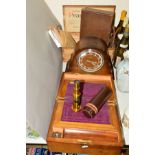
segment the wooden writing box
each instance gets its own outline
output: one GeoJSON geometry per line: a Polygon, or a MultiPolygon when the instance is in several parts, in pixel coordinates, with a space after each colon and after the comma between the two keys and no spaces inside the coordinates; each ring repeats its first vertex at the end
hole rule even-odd
{"type": "MultiPolygon", "coordinates": [[[[61,80],[55,105],[47,137],[47,141],[48,149],[53,152],[54,152],[81,153],[91,154],[96,155],[102,155],[100,154],[109,155],[119,155],[123,144],[121,129],[121,126],[117,109],[115,90],[113,81],[110,75],[92,75],[82,74],[64,73],[61,80]],[[65,102],[64,98],[66,94],[66,90],[68,89],[68,85],[75,80],[79,80],[85,84],[88,83],[92,85],[96,84],[99,85],[107,85],[112,89],[113,93],[107,102],[103,107],[107,106],[108,117],[109,121],[108,123],[99,123],[71,121],[62,121],[63,109],[65,102]]],[[[69,106],[71,110],[71,105],[69,105],[69,106]]],[[[100,113],[101,109],[99,112],[100,113]]]]}

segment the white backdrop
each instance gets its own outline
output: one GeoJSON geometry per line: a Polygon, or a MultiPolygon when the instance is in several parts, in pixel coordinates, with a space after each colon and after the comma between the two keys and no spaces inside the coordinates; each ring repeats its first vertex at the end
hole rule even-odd
{"type": "Polygon", "coordinates": [[[27,8],[26,13],[27,11],[26,17],[27,19],[26,24],[26,47],[27,53],[26,51],[27,56],[26,63],[27,70],[26,75],[27,75],[26,84],[27,87],[26,92],[26,118],[32,128],[36,130],[45,140],[46,137],[53,108],[53,106],[55,103],[55,99],[57,92],[62,71],[62,63],[61,50],[56,47],[56,46],[50,37],[48,33],[48,27],[52,24],[59,24],[44,1],[45,0],[27,0],[27,8]]]}

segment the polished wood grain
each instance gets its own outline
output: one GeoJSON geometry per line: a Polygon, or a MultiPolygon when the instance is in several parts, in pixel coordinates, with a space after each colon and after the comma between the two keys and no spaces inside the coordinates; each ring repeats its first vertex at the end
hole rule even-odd
{"type": "Polygon", "coordinates": [[[122,145],[123,145],[123,141],[120,121],[117,109],[116,95],[115,92],[114,84],[111,76],[105,75],[106,76],[100,75],[75,74],[71,73],[64,73],[61,80],[54,109],[49,129],[47,137],[47,141],[48,149],[51,151],[63,152],[74,153],[84,153],[97,155],[101,154],[110,155],[117,155],[120,153],[122,145]],[[108,106],[110,118],[110,124],[83,123],[79,122],[69,122],[61,121],[61,117],[63,108],[64,101],[63,98],[65,94],[67,88],[67,84],[75,80],[80,80],[85,82],[96,83],[103,83],[107,85],[112,89],[113,93],[109,100],[108,101],[108,106]],[[53,137],[53,133],[55,133],[56,132],[61,133],[61,137],[57,138],[53,137]]]}
{"type": "Polygon", "coordinates": [[[89,144],[87,148],[81,148],[86,145],[85,144],[77,143],[74,144],[69,142],[64,143],[60,142],[53,142],[55,143],[50,143],[48,146],[49,150],[51,151],[55,150],[59,150],[61,152],[65,152],[67,151],[69,153],[80,153],[89,154],[87,153],[94,155],[119,155],[120,153],[120,147],[116,147],[114,146],[108,147],[97,145],[89,144]]]}

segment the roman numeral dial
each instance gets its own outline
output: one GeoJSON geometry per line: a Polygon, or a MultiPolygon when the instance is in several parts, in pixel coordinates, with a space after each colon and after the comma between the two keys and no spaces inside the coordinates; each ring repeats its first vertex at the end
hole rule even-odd
{"type": "Polygon", "coordinates": [[[90,72],[95,72],[99,70],[104,64],[104,60],[103,56],[100,51],[99,51],[95,49],[86,49],[82,51],[77,57],[77,62],[79,66],[83,71],[90,72]]]}

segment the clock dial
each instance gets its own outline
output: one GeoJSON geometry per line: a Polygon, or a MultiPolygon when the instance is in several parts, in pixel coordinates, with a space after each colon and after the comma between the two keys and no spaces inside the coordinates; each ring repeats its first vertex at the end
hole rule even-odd
{"type": "Polygon", "coordinates": [[[84,71],[89,72],[93,72],[97,71],[103,66],[104,62],[103,55],[98,50],[92,49],[85,49],[87,50],[82,50],[84,51],[80,53],[77,57],[77,62],[80,68],[84,71]]]}

